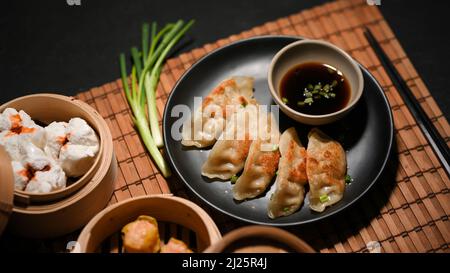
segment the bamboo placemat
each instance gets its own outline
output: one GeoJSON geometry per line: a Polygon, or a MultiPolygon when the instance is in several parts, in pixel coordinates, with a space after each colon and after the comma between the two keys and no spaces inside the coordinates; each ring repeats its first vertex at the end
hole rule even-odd
{"type": "MultiPolygon", "coordinates": [[[[169,60],[163,70],[157,92],[157,105],[161,119],[168,95],[177,80],[193,63],[210,51],[235,41],[254,36],[270,34],[298,35],[303,37],[328,40],[347,51],[370,71],[382,85],[391,106],[395,124],[395,143],[386,170],[368,194],[350,208],[326,220],[306,226],[288,228],[321,252],[366,252],[379,244],[381,252],[449,252],[450,234],[450,223],[447,218],[450,211],[449,187],[450,181],[424,136],[363,35],[363,27],[368,26],[371,30],[414,93],[431,120],[448,143],[450,139],[450,128],[448,122],[410,61],[377,7],[368,5],[362,0],[332,2],[279,19],[203,46],[169,60]]],[[[154,165],[134,129],[120,79],[77,95],[82,100],[94,107],[105,119],[111,129],[120,170],[110,204],[135,196],[153,194],[170,193],[199,202],[176,177],[165,180],[154,165]]],[[[205,208],[214,219],[223,234],[244,224],[209,208],[205,208]]],[[[68,240],[52,240],[52,248],[63,250],[68,240]]],[[[76,233],[69,237],[75,239],[76,233]]]]}

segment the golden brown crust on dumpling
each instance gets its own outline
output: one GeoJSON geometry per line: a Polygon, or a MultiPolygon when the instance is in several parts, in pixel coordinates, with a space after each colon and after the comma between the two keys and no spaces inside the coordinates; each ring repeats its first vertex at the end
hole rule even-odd
{"type": "Polygon", "coordinates": [[[254,130],[249,122],[247,122],[243,125],[237,122],[237,117],[244,115],[245,119],[250,119],[252,115],[256,115],[257,109],[256,100],[250,100],[251,105],[240,109],[236,112],[227,125],[226,131],[222,135],[213,147],[208,156],[207,160],[202,167],[202,175],[211,178],[219,178],[223,180],[229,179],[243,169],[253,138],[251,135],[254,130]],[[241,125],[245,128],[240,128],[241,125]],[[238,135],[242,133],[242,136],[238,135]]]}
{"type": "Polygon", "coordinates": [[[262,141],[258,139],[253,141],[250,148],[249,155],[245,163],[243,174],[238,179],[233,188],[233,195],[236,200],[242,200],[256,197],[264,192],[275,174],[279,162],[280,154],[278,150],[270,151],[262,151],[261,148],[262,141]]]}
{"type": "Polygon", "coordinates": [[[263,171],[269,175],[274,175],[276,171],[278,164],[280,156],[280,154],[278,150],[274,152],[267,152],[262,155],[256,160],[256,164],[261,166],[263,167],[263,171]]]}
{"type": "MultiPolygon", "coordinates": [[[[288,177],[289,180],[298,181],[302,180],[306,181],[307,180],[306,167],[306,160],[304,160],[300,164],[293,166],[295,167],[290,170],[288,177]]],[[[292,162],[293,158],[293,146],[292,144],[288,155],[288,160],[292,162]]],[[[307,155],[306,152],[305,148],[301,147],[300,150],[300,155],[301,157],[306,159],[307,155]]],[[[294,141],[291,142],[294,143],[294,141]]]]}
{"type": "Polygon", "coordinates": [[[307,152],[307,174],[309,179],[310,189],[310,208],[321,213],[327,206],[330,206],[342,199],[345,188],[346,160],[345,152],[342,146],[336,141],[332,139],[317,128],[311,130],[308,136],[309,140],[307,152]]]}
{"type": "Polygon", "coordinates": [[[279,133],[278,128],[273,116],[270,114],[264,113],[260,113],[259,120],[261,126],[265,126],[264,130],[271,135],[268,140],[263,140],[260,134],[252,143],[250,147],[248,156],[246,160],[243,173],[237,180],[233,188],[233,197],[237,200],[242,200],[256,197],[264,193],[271,182],[277,168],[280,156],[280,152],[278,148],[279,133]],[[267,147],[275,147],[276,149],[267,149],[267,147]]]}
{"type": "Polygon", "coordinates": [[[275,183],[275,190],[269,201],[268,208],[268,216],[271,218],[276,218],[282,216],[287,216],[297,211],[303,202],[304,198],[305,190],[304,188],[307,182],[306,167],[306,153],[305,149],[298,138],[295,128],[292,127],[288,129],[281,135],[279,148],[281,155],[278,167],[278,174],[275,183]]]}
{"type": "Polygon", "coordinates": [[[241,144],[237,147],[237,155],[236,160],[240,162],[245,161],[246,157],[247,157],[252,140],[250,138],[249,134],[246,134],[246,135],[245,139],[240,141],[241,144]]]}
{"type": "Polygon", "coordinates": [[[213,145],[219,137],[223,130],[224,124],[226,123],[227,115],[233,114],[241,105],[246,105],[253,98],[253,77],[235,76],[220,82],[208,95],[204,97],[201,107],[195,109],[190,118],[183,123],[182,134],[182,145],[187,146],[195,146],[199,148],[207,147],[213,145]],[[226,107],[233,106],[228,110],[226,107]]]}

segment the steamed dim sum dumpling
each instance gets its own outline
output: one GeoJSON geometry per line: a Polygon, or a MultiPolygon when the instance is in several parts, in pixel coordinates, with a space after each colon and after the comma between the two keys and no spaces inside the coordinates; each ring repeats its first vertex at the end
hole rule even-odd
{"type": "Polygon", "coordinates": [[[233,188],[233,195],[235,200],[242,200],[256,197],[262,194],[269,185],[276,171],[280,157],[280,153],[278,148],[279,134],[278,127],[272,114],[260,113],[259,117],[258,134],[257,138],[251,144],[248,156],[246,160],[243,173],[237,180],[233,188]]]}
{"type": "Polygon", "coordinates": [[[26,186],[28,183],[29,179],[28,174],[29,176],[28,170],[23,166],[21,162],[17,161],[12,161],[11,163],[12,165],[15,183],[15,189],[18,190],[24,190],[26,186]]]}
{"type": "Polygon", "coordinates": [[[17,159],[13,157],[16,151],[13,150],[17,147],[19,139],[31,142],[37,146],[37,147],[42,148],[45,142],[45,132],[43,128],[35,123],[30,117],[27,113],[22,110],[18,111],[12,108],[7,108],[0,115],[0,145],[4,145],[6,149],[13,159],[15,160],[17,159]],[[13,154],[11,156],[10,150],[13,154]],[[16,147],[12,146],[16,145],[16,147]]]}
{"type": "Polygon", "coordinates": [[[182,130],[182,145],[187,146],[195,146],[199,148],[206,147],[213,145],[221,134],[226,123],[227,115],[227,106],[245,105],[246,101],[253,97],[253,78],[240,76],[235,76],[223,81],[204,98],[202,106],[194,112],[192,116],[184,123],[182,130]]]}
{"type": "Polygon", "coordinates": [[[324,211],[326,207],[333,205],[342,199],[345,189],[346,157],[345,152],[342,146],[337,142],[315,127],[308,135],[309,142],[307,149],[307,175],[309,180],[310,192],[309,196],[310,208],[315,211],[320,212],[324,211]]]}
{"type": "Polygon", "coordinates": [[[122,228],[122,233],[123,245],[126,252],[133,253],[157,253],[160,249],[160,240],[159,236],[158,225],[156,219],[150,216],[143,215],[140,216],[134,221],[128,224],[122,228]]]}
{"type": "Polygon", "coordinates": [[[12,131],[16,131],[16,133],[18,133],[17,131],[21,129],[23,127],[31,127],[35,125],[31,118],[27,113],[22,110],[18,111],[16,109],[12,108],[6,108],[0,115],[0,132],[5,130],[12,131]]]}
{"type": "Polygon", "coordinates": [[[176,239],[172,237],[173,238],[170,238],[167,244],[162,244],[161,248],[160,253],[190,253],[194,252],[190,249],[188,247],[183,241],[176,239]]]}
{"type": "Polygon", "coordinates": [[[95,156],[99,149],[99,141],[95,132],[83,119],[77,118],[72,118],[69,122],[66,129],[67,143],[61,147],[59,154],[59,162],[62,168],[68,176],[77,177],[85,174],[90,168],[95,160],[95,156]]]}
{"type": "Polygon", "coordinates": [[[79,145],[68,143],[61,148],[59,160],[61,166],[68,176],[73,177],[78,177],[84,175],[91,167],[95,159],[95,155],[98,148],[94,148],[90,146],[79,145]]]}
{"type": "Polygon", "coordinates": [[[16,127],[20,125],[21,127],[21,118],[18,113],[16,109],[10,108],[6,108],[0,115],[0,132],[4,131],[8,131],[12,129],[10,128],[16,127]]]}
{"type": "Polygon", "coordinates": [[[44,149],[45,153],[50,156],[57,161],[62,146],[68,141],[67,136],[67,129],[68,123],[64,122],[53,122],[46,127],[45,126],[46,138],[46,143],[44,149]]]}
{"type": "Polygon", "coordinates": [[[66,187],[66,176],[60,166],[40,149],[30,142],[26,142],[21,144],[20,148],[22,156],[22,163],[27,170],[27,172],[31,177],[25,188],[25,191],[35,193],[46,193],[66,187]]]}
{"type": "Polygon", "coordinates": [[[37,193],[48,193],[66,187],[66,176],[64,172],[59,165],[58,166],[53,160],[50,164],[43,169],[38,171],[35,171],[32,178],[30,180],[25,189],[26,192],[37,193]]]}
{"type": "Polygon", "coordinates": [[[21,156],[21,161],[23,165],[36,171],[44,169],[50,165],[51,163],[51,159],[40,149],[32,143],[23,141],[20,145],[20,148],[19,148],[21,156]]]}
{"type": "Polygon", "coordinates": [[[213,147],[208,156],[207,160],[202,167],[202,175],[211,178],[218,178],[223,180],[227,180],[242,170],[244,166],[252,140],[257,129],[256,123],[258,112],[258,107],[255,100],[249,100],[247,106],[238,110],[230,118],[225,130],[213,147]]]}
{"type": "Polygon", "coordinates": [[[282,134],[280,138],[279,151],[280,149],[281,156],[278,167],[278,172],[275,183],[275,191],[270,199],[268,207],[268,216],[271,218],[276,218],[282,216],[286,216],[291,214],[298,210],[303,202],[305,193],[305,185],[307,184],[306,165],[306,151],[299,139],[294,127],[291,127],[282,134]]]}
{"type": "Polygon", "coordinates": [[[26,192],[33,193],[48,193],[52,191],[52,187],[51,184],[44,180],[40,179],[32,179],[34,180],[30,180],[25,189],[26,192]]]}
{"type": "Polygon", "coordinates": [[[69,142],[73,144],[94,147],[98,149],[99,141],[97,136],[95,132],[88,124],[84,119],[78,118],[73,118],[69,120],[66,131],[67,137],[69,142]]]}
{"type": "Polygon", "coordinates": [[[2,145],[8,153],[12,160],[19,161],[21,161],[20,144],[24,138],[25,137],[15,134],[11,134],[11,132],[9,131],[4,131],[0,133],[0,145],[2,145]]]}
{"type": "Polygon", "coordinates": [[[8,131],[4,131],[0,133],[0,145],[4,146],[5,150],[7,151],[10,156],[12,160],[21,161],[23,156],[25,152],[24,148],[24,144],[29,144],[28,147],[32,144],[35,149],[41,149],[34,143],[36,142],[31,141],[31,134],[15,134],[8,131]]]}

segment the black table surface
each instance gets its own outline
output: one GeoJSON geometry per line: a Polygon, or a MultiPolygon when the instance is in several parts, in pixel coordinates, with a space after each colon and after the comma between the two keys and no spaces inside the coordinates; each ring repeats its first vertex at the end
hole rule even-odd
{"type": "MultiPolygon", "coordinates": [[[[156,21],[162,24],[180,19],[196,19],[196,24],[189,34],[188,43],[175,53],[177,54],[280,17],[289,15],[325,2],[324,0],[232,0],[228,1],[166,0],[103,1],[85,0],[26,1],[19,0],[3,2],[0,11],[0,104],[19,96],[40,92],[51,92],[71,95],[108,82],[119,77],[118,54],[129,50],[132,45],[140,45],[141,23],[148,21],[156,21]]],[[[448,90],[450,54],[448,30],[448,1],[381,0],[381,10],[408,55],[446,116],[450,114],[450,101],[448,90]]]]}

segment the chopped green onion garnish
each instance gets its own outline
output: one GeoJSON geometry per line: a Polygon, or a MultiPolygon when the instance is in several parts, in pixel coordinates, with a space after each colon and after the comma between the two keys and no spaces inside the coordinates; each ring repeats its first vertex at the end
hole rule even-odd
{"type": "Polygon", "coordinates": [[[284,207],[283,210],[284,212],[288,212],[290,209],[290,207],[284,207]]]}
{"type": "MultiPolygon", "coordinates": [[[[315,85],[311,84],[309,84],[304,88],[303,92],[303,96],[306,99],[302,102],[297,102],[297,106],[302,106],[306,104],[311,105],[314,101],[315,100],[319,100],[322,98],[331,99],[329,98],[334,98],[336,97],[336,93],[332,92],[334,87],[339,83],[335,80],[333,80],[331,84],[326,84],[322,86],[322,83],[320,82],[315,85]]],[[[335,72],[334,70],[333,73],[335,72]]]]}
{"type": "Polygon", "coordinates": [[[311,105],[313,103],[313,99],[311,98],[306,98],[304,101],[304,103],[307,103],[311,105]]]}
{"type": "Polygon", "coordinates": [[[330,197],[326,194],[322,195],[320,197],[320,202],[323,203],[324,203],[330,200],[330,197]]]}
{"type": "Polygon", "coordinates": [[[276,175],[278,175],[278,171],[279,173],[278,169],[275,174],[276,175]]]}
{"type": "Polygon", "coordinates": [[[283,103],[287,104],[288,103],[288,99],[284,97],[283,96],[282,101],[283,103]]]}
{"type": "Polygon", "coordinates": [[[237,181],[239,177],[237,175],[233,175],[230,180],[232,184],[236,183],[236,181],[237,181]]]}
{"type": "Polygon", "coordinates": [[[349,183],[353,182],[353,180],[351,176],[347,174],[345,177],[345,183],[347,184],[351,184],[349,183]]]}

